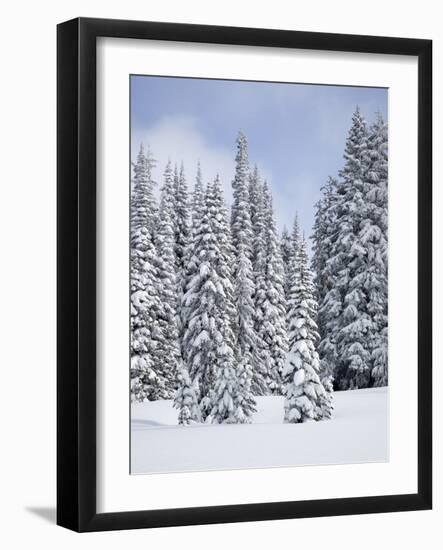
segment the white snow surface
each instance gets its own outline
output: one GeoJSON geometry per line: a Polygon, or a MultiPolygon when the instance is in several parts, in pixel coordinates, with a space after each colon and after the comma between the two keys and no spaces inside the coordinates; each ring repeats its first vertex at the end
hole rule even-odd
{"type": "Polygon", "coordinates": [[[257,397],[257,410],[250,425],[205,425],[177,426],[178,411],[172,407],[172,400],[137,403],[131,405],[131,474],[137,474],[257,468],[375,462],[388,462],[388,387],[336,392],[334,417],[330,420],[300,424],[283,424],[283,397],[257,397]]]}

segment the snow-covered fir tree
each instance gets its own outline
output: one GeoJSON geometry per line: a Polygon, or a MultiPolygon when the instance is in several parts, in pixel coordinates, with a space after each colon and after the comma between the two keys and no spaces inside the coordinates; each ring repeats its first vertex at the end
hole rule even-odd
{"type": "Polygon", "coordinates": [[[206,206],[203,201],[200,210],[200,217],[193,220],[191,248],[186,268],[187,272],[187,280],[182,305],[182,309],[186,311],[186,328],[183,339],[183,346],[186,352],[184,357],[192,381],[197,384],[199,403],[209,392],[213,386],[215,378],[214,354],[208,331],[210,325],[208,315],[214,316],[216,312],[214,293],[215,288],[210,284],[213,268],[211,254],[215,247],[214,239],[206,206]]]}
{"type": "Polygon", "coordinates": [[[289,283],[288,285],[289,277],[289,267],[290,263],[291,243],[291,237],[287,228],[285,224],[282,231],[280,245],[281,249],[281,253],[284,271],[285,291],[285,296],[288,300],[289,290],[289,283]]]}
{"type": "MultiPolygon", "coordinates": [[[[320,200],[315,204],[315,214],[313,232],[312,238],[313,242],[312,267],[314,272],[314,279],[316,287],[316,293],[319,303],[322,302],[327,292],[331,287],[331,277],[328,268],[328,261],[331,256],[332,245],[336,232],[335,191],[338,183],[335,178],[329,177],[326,184],[321,188],[322,196],[320,200]]],[[[320,334],[323,336],[320,323],[319,324],[320,334]]]]}
{"type": "Polygon", "coordinates": [[[234,350],[235,344],[235,334],[236,312],[234,301],[234,288],[233,273],[234,251],[232,243],[228,212],[219,176],[217,175],[212,186],[208,185],[206,201],[215,239],[218,246],[218,253],[215,259],[215,267],[218,276],[223,285],[225,296],[225,307],[230,319],[229,330],[230,345],[234,350]]]}
{"type": "Polygon", "coordinates": [[[237,140],[237,147],[235,176],[232,183],[233,193],[233,201],[231,211],[231,229],[232,241],[235,253],[234,266],[234,299],[237,312],[237,320],[235,325],[236,333],[236,358],[242,365],[242,369],[248,371],[254,369],[254,350],[257,345],[257,339],[254,327],[254,295],[255,291],[252,261],[253,230],[251,220],[251,213],[249,191],[249,166],[246,136],[240,131],[237,140]]]}
{"type": "Polygon", "coordinates": [[[388,141],[387,126],[379,114],[369,130],[358,108],[354,115],[345,150],[345,164],[338,180],[331,178],[323,189],[323,196],[317,204],[313,240],[313,264],[317,295],[320,304],[318,321],[321,338],[319,349],[321,360],[321,372],[331,376],[333,370],[336,388],[343,389],[387,385],[387,310],[388,304],[387,287],[387,215],[388,141]]]}
{"type": "Polygon", "coordinates": [[[188,188],[185,176],[183,162],[180,168],[180,172],[174,178],[174,191],[175,213],[175,244],[174,248],[177,268],[177,272],[179,275],[183,272],[185,251],[189,241],[191,228],[191,223],[189,201],[188,188]]]}
{"type": "Polygon", "coordinates": [[[138,401],[164,399],[168,398],[167,380],[158,373],[156,359],[157,340],[160,336],[158,317],[161,305],[157,284],[156,253],[147,228],[140,228],[131,236],[131,400],[138,401]]]}
{"type": "Polygon", "coordinates": [[[257,345],[260,352],[260,362],[268,393],[275,394],[281,394],[282,384],[281,378],[288,346],[286,330],[286,302],[284,288],[284,272],[280,246],[275,221],[271,194],[265,181],[263,188],[263,204],[264,220],[260,245],[263,249],[264,276],[258,280],[255,303],[256,311],[256,323],[257,345]]]}
{"type": "Polygon", "coordinates": [[[294,217],[293,225],[290,236],[284,227],[283,239],[281,243],[282,251],[282,256],[284,271],[284,288],[286,301],[288,302],[290,292],[292,276],[291,270],[295,264],[296,257],[297,257],[300,238],[300,232],[298,218],[298,213],[296,213],[294,217]]]}
{"type": "Polygon", "coordinates": [[[229,424],[236,423],[244,423],[247,419],[246,415],[243,413],[243,409],[236,400],[236,395],[238,384],[238,380],[235,372],[233,351],[224,344],[219,344],[217,352],[217,374],[215,378],[214,385],[210,395],[210,413],[206,421],[218,424],[225,423],[229,424]]]}
{"type": "Polygon", "coordinates": [[[339,355],[338,378],[341,389],[365,388],[369,386],[371,371],[371,342],[374,325],[368,310],[368,296],[365,288],[367,269],[367,247],[362,239],[361,228],[367,213],[366,197],[367,193],[366,174],[369,159],[368,150],[368,132],[366,123],[358,107],[353,116],[351,128],[346,143],[344,156],[345,164],[339,175],[338,191],[340,195],[337,218],[339,233],[332,250],[332,256],[336,259],[338,268],[335,286],[341,291],[342,307],[336,341],[339,355]]]}
{"type": "MultiPolygon", "coordinates": [[[[253,297],[254,309],[254,326],[256,335],[264,319],[258,306],[266,300],[266,257],[265,224],[265,211],[263,185],[256,166],[250,176],[249,190],[251,206],[253,233],[252,260],[254,283],[254,293],[253,297]]],[[[267,376],[267,367],[264,358],[262,342],[257,339],[252,351],[253,357],[253,368],[252,391],[255,396],[269,395],[269,390],[266,380],[267,376]]]]}
{"type": "MultiPolygon", "coordinates": [[[[210,204],[209,214],[213,225],[214,234],[219,250],[216,267],[218,276],[222,282],[225,294],[224,305],[230,319],[229,330],[226,337],[232,338],[231,345],[233,349],[235,345],[234,336],[234,331],[236,320],[236,312],[234,304],[234,292],[232,268],[234,255],[227,212],[219,177],[217,176],[212,187],[212,200],[210,204]]],[[[250,422],[252,413],[256,411],[256,403],[252,393],[252,380],[253,376],[252,365],[241,359],[234,364],[233,374],[229,370],[229,377],[224,370],[218,370],[216,374],[216,381],[213,396],[213,408],[211,414],[212,419],[218,422],[231,421],[230,410],[223,399],[226,394],[226,387],[233,383],[234,387],[228,393],[233,397],[235,406],[234,415],[235,422],[240,423],[250,422]]]]}
{"type": "Polygon", "coordinates": [[[371,340],[371,358],[373,363],[371,375],[373,386],[384,386],[388,384],[388,359],[387,355],[388,319],[388,285],[387,224],[388,214],[387,210],[388,200],[388,136],[387,127],[381,115],[377,114],[374,124],[370,126],[368,145],[369,160],[366,175],[367,186],[366,191],[366,200],[367,204],[366,217],[362,224],[361,231],[361,239],[367,250],[366,282],[365,286],[368,297],[368,312],[372,319],[374,329],[371,340]]]}
{"type": "Polygon", "coordinates": [[[336,217],[336,200],[335,192],[337,185],[337,180],[330,177],[322,189],[323,195],[316,205],[315,218],[313,233],[313,245],[312,268],[313,268],[317,302],[320,304],[317,317],[317,321],[320,338],[318,349],[320,360],[320,378],[327,392],[332,393],[334,370],[337,360],[335,341],[338,315],[341,310],[341,300],[340,295],[333,285],[334,275],[329,262],[331,256],[332,244],[337,236],[336,217]],[[329,292],[328,300],[324,299],[329,292]],[[339,308],[334,308],[338,304],[339,308]]]}
{"type": "MultiPolygon", "coordinates": [[[[249,194],[250,212],[250,216],[254,240],[261,230],[263,222],[262,221],[263,216],[262,209],[262,189],[263,185],[260,176],[257,165],[254,165],[254,169],[249,173],[249,194]]],[[[253,257],[256,248],[254,243],[253,250],[253,257]]]]}
{"type": "Polygon", "coordinates": [[[319,337],[315,320],[317,306],[314,296],[314,289],[306,251],[306,243],[303,239],[299,244],[299,251],[295,261],[296,265],[291,269],[292,277],[289,301],[289,323],[288,327],[289,339],[289,351],[287,355],[284,374],[285,390],[285,422],[294,423],[304,422],[328,417],[322,409],[327,408],[325,390],[319,378],[320,361],[316,349],[316,343],[319,337]]]}
{"type": "Polygon", "coordinates": [[[147,157],[142,145],[133,168],[134,175],[132,184],[131,203],[131,398],[135,401],[153,400],[168,397],[167,388],[167,382],[162,375],[157,372],[155,355],[160,331],[158,321],[158,316],[161,306],[160,298],[158,293],[156,255],[152,230],[156,213],[156,206],[153,192],[155,183],[152,177],[153,160],[149,152],[147,157]]]}
{"type": "Polygon", "coordinates": [[[388,327],[386,326],[378,332],[372,352],[372,370],[371,374],[373,382],[373,386],[377,387],[388,386],[388,327]]]}
{"type": "MultiPolygon", "coordinates": [[[[188,189],[184,171],[184,166],[181,162],[180,173],[175,168],[174,177],[174,204],[175,208],[174,217],[174,249],[177,289],[177,304],[181,306],[184,291],[186,284],[186,270],[185,265],[187,260],[186,256],[191,235],[191,218],[188,189]]],[[[183,320],[180,306],[177,311],[177,320],[180,344],[182,350],[182,338],[184,333],[183,320]]]]}
{"type": "Polygon", "coordinates": [[[320,361],[320,370],[319,375],[320,381],[324,389],[324,393],[322,392],[319,397],[318,403],[317,414],[317,420],[325,419],[326,420],[332,418],[334,409],[334,399],[333,378],[330,374],[326,372],[322,372],[322,366],[320,361]]]}
{"type": "Polygon", "coordinates": [[[249,165],[247,140],[245,134],[240,131],[236,140],[237,150],[236,157],[235,176],[232,183],[233,195],[233,200],[231,210],[231,222],[232,238],[234,249],[238,250],[239,246],[245,249],[248,257],[251,258],[252,254],[252,236],[251,209],[249,191],[249,165]],[[247,237],[250,240],[246,241],[247,237]]]}
{"type": "Polygon", "coordinates": [[[227,260],[230,250],[227,215],[226,209],[220,206],[219,195],[222,189],[217,181],[216,185],[207,185],[201,218],[193,228],[192,251],[190,258],[194,273],[188,282],[184,298],[184,303],[188,313],[187,327],[184,336],[184,344],[187,350],[186,357],[187,366],[192,380],[198,385],[200,408],[203,420],[219,423],[226,422],[235,422],[235,415],[238,407],[237,398],[237,383],[234,356],[234,334],[232,328],[232,299],[233,291],[230,270],[227,260]],[[225,235],[222,240],[219,233],[224,231],[225,235]]]}
{"type": "Polygon", "coordinates": [[[161,309],[159,315],[160,340],[157,345],[156,353],[157,363],[157,372],[161,372],[167,382],[170,397],[175,390],[180,366],[180,353],[177,322],[177,287],[175,267],[174,240],[174,223],[175,217],[174,212],[175,206],[173,177],[171,163],[168,162],[164,174],[164,183],[162,187],[158,218],[158,226],[155,238],[157,254],[157,280],[158,292],[161,302],[161,309]]]}
{"type": "MultiPolygon", "coordinates": [[[[367,388],[371,383],[372,359],[372,346],[376,339],[377,327],[369,310],[369,296],[367,290],[370,285],[371,269],[368,260],[371,255],[368,236],[373,234],[370,218],[371,207],[368,201],[369,184],[368,179],[368,170],[370,166],[370,150],[367,125],[358,107],[352,118],[352,125],[347,138],[344,155],[345,163],[339,174],[339,180],[330,184],[325,195],[325,202],[322,206],[322,227],[315,230],[322,230],[325,236],[323,243],[316,242],[324,256],[328,255],[325,266],[317,275],[318,292],[321,299],[320,312],[320,319],[322,338],[319,348],[322,357],[328,365],[334,364],[334,378],[336,386],[341,389],[367,388]]],[[[321,263],[322,260],[316,249],[314,260],[321,263]]]]}
{"type": "Polygon", "coordinates": [[[196,248],[196,240],[199,234],[200,226],[204,212],[205,193],[202,180],[202,175],[200,162],[198,162],[196,178],[191,203],[192,207],[190,212],[191,218],[191,226],[187,245],[185,249],[185,253],[182,277],[182,290],[180,298],[179,308],[180,320],[180,339],[182,356],[185,361],[187,352],[183,341],[183,337],[186,331],[189,318],[189,312],[184,299],[184,295],[188,286],[198,270],[198,259],[193,255],[196,248]]]}
{"type": "MultiPolygon", "coordinates": [[[[198,224],[199,220],[201,219],[202,213],[204,206],[204,190],[201,166],[200,162],[198,162],[195,183],[193,192],[192,197],[192,205],[191,218],[192,222],[191,226],[198,224]]],[[[193,230],[191,229],[191,235],[193,230]]]]}
{"type": "MultiPolygon", "coordinates": [[[[300,231],[298,217],[298,213],[296,213],[294,219],[293,226],[290,238],[289,261],[289,272],[293,265],[296,265],[296,261],[298,253],[300,241],[300,231]]],[[[291,279],[293,274],[289,273],[291,279]]]]}
{"type": "Polygon", "coordinates": [[[174,407],[179,410],[178,419],[178,423],[182,425],[188,425],[201,422],[201,414],[198,399],[198,391],[195,384],[192,381],[186,368],[182,368],[178,375],[178,388],[174,398],[174,407]]]}
{"type": "Polygon", "coordinates": [[[131,197],[131,230],[132,232],[143,227],[147,228],[150,235],[154,234],[156,218],[158,208],[154,193],[155,183],[152,176],[152,169],[156,166],[156,162],[149,147],[145,150],[143,144],[141,144],[135,163],[132,163],[133,171],[134,175],[132,180],[131,197]]]}

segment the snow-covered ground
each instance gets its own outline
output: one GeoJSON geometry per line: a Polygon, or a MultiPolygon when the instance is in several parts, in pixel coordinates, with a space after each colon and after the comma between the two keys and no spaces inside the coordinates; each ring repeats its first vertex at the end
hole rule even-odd
{"type": "Polygon", "coordinates": [[[146,402],[132,405],[131,440],[131,470],[133,474],[168,472],[274,467],[305,465],[381,462],[388,460],[388,388],[335,392],[335,412],[333,420],[300,424],[283,424],[283,397],[257,397],[258,410],[251,425],[199,425],[184,427],[177,425],[177,410],[172,407],[172,401],[146,402]]]}

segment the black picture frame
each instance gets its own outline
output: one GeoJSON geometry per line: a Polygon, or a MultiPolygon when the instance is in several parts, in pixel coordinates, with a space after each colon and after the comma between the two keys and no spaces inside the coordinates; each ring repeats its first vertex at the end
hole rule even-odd
{"type": "Polygon", "coordinates": [[[431,509],[432,502],[432,180],[432,44],[430,40],[334,34],[151,22],[79,18],[58,24],[57,99],[57,273],[57,524],[79,532],[312,517],[431,509]],[[106,37],[305,49],[331,51],[406,55],[418,57],[418,419],[418,489],[416,494],[250,504],[110,513],[97,513],[96,507],[96,251],[96,42],[97,37],[106,37]]]}

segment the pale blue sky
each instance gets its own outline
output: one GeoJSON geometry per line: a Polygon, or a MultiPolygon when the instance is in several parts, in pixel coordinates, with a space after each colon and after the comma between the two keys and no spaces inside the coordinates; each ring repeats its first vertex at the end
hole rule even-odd
{"type": "Polygon", "coordinates": [[[131,142],[133,158],[141,142],[150,147],[158,163],[154,176],[161,185],[163,168],[169,156],[173,162],[184,162],[187,179],[191,189],[194,182],[197,160],[201,161],[204,181],[212,180],[219,171],[225,190],[228,203],[231,199],[230,187],[234,172],[235,140],[240,128],[247,135],[251,165],[256,163],[272,189],[278,226],[291,226],[294,215],[298,210],[301,225],[308,237],[311,233],[315,203],[320,196],[320,190],[329,175],[335,176],[343,163],[343,150],[353,111],[358,104],[368,122],[372,121],[378,109],[387,120],[388,93],[387,89],[297,84],[216,80],[166,77],[131,76],[131,142]]]}

